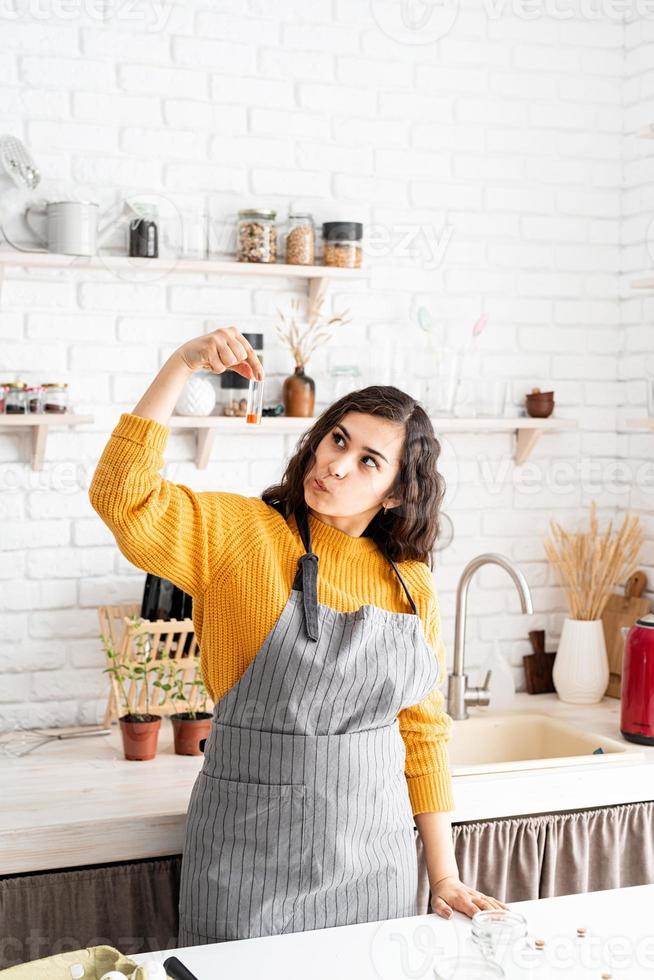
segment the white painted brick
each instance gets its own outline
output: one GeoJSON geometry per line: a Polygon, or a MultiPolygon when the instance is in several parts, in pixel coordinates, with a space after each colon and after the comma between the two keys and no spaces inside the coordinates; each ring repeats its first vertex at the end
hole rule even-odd
{"type": "Polygon", "coordinates": [[[279,43],[280,25],[278,20],[271,17],[267,19],[263,16],[251,17],[241,17],[228,13],[213,11],[201,11],[197,12],[195,25],[198,36],[204,38],[215,38],[235,46],[239,51],[244,41],[253,46],[279,43]]]}
{"type": "Polygon", "coordinates": [[[73,106],[73,115],[79,120],[86,122],[95,122],[100,118],[105,122],[120,126],[140,124],[145,118],[150,123],[160,123],[162,119],[160,100],[153,96],[131,96],[85,92],[73,92],[72,96],[73,106]]]}
{"type": "Polygon", "coordinates": [[[366,87],[342,86],[335,87],[327,83],[315,83],[301,82],[298,86],[298,100],[301,108],[314,112],[347,113],[355,115],[375,113],[377,99],[375,91],[366,87]]]}
{"type": "MultiPolygon", "coordinates": [[[[125,91],[139,95],[148,93],[162,97],[207,99],[209,92],[209,75],[203,71],[182,70],[178,67],[162,68],[152,66],[132,65],[119,65],[118,70],[119,86],[125,91]]],[[[198,64],[193,58],[189,63],[193,65],[198,64]]],[[[186,39],[177,39],[181,42],[186,39]]]]}
{"type": "Polygon", "coordinates": [[[296,105],[294,86],[291,80],[250,77],[231,73],[222,75],[214,75],[211,80],[211,99],[224,103],[235,103],[239,105],[255,105],[259,107],[269,107],[279,109],[290,109],[296,105]]]}
{"type": "MultiPolygon", "coordinates": [[[[22,379],[28,370],[32,374],[44,372],[50,376],[53,371],[62,372],[66,370],[67,364],[66,349],[60,345],[52,344],[39,345],[36,349],[26,341],[21,343],[3,344],[0,350],[0,369],[9,374],[15,374],[22,379]]],[[[40,380],[45,381],[45,376],[40,380]]]]}
{"type": "Polygon", "coordinates": [[[169,51],[169,38],[163,33],[149,32],[146,39],[142,34],[125,31],[98,30],[97,26],[81,29],[81,44],[83,56],[115,63],[125,61],[160,64],[167,60],[169,51]]]}
{"type": "Polygon", "coordinates": [[[417,95],[408,100],[401,93],[380,93],[379,100],[379,114],[382,118],[402,120],[408,118],[421,122],[425,120],[447,123],[454,121],[454,99],[450,97],[442,97],[437,89],[431,96],[423,95],[417,95]]]}
{"type": "Polygon", "coordinates": [[[27,126],[29,142],[35,149],[42,145],[52,149],[81,149],[88,150],[91,146],[95,152],[110,151],[115,149],[117,142],[117,129],[113,128],[108,125],[96,125],[79,122],[64,123],[60,122],[29,122],[27,126]]]}
{"type": "Polygon", "coordinates": [[[28,700],[31,683],[29,676],[20,674],[8,675],[4,673],[0,676],[0,701],[4,703],[21,702],[28,700]]]}
{"type": "Polygon", "coordinates": [[[43,701],[63,699],[69,694],[74,677],[75,688],[81,701],[100,696],[106,689],[106,677],[97,669],[87,669],[77,668],[74,672],[70,670],[35,672],[32,677],[32,696],[43,701]]]}
{"type": "Polygon", "coordinates": [[[270,77],[288,78],[293,80],[326,81],[334,79],[336,59],[333,53],[328,51],[318,52],[289,51],[279,48],[264,48],[258,51],[258,64],[260,74],[270,77]]]}
{"type": "Polygon", "coordinates": [[[178,37],[172,39],[172,52],[174,61],[181,65],[209,69],[213,71],[219,70],[227,74],[254,74],[256,67],[255,47],[242,43],[226,42],[198,37],[190,38],[182,38],[178,37]]]}
{"type": "Polygon", "coordinates": [[[386,60],[377,60],[349,56],[338,58],[336,64],[336,75],[338,82],[348,85],[378,86],[385,89],[396,87],[404,88],[411,85],[413,73],[410,65],[399,62],[393,62],[386,60]]]}
{"type": "Polygon", "coordinates": [[[186,163],[187,164],[167,165],[165,169],[165,178],[166,186],[172,189],[182,191],[187,190],[189,186],[202,190],[215,191],[218,186],[225,193],[245,194],[248,186],[248,176],[245,170],[236,167],[231,168],[210,164],[201,165],[186,163]]]}
{"type": "Polygon", "coordinates": [[[313,112],[275,110],[268,110],[253,108],[250,111],[250,127],[253,135],[277,136],[281,133],[305,139],[326,138],[330,135],[330,120],[325,116],[318,115],[313,112]]]}
{"type": "Polygon", "coordinates": [[[409,141],[409,124],[405,122],[370,119],[353,119],[335,118],[333,127],[334,135],[337,142],[345,147],[349,144],[367,146],[406,147],[409,141]]]}
{"type": "Polygon", "coordinates": [[[223,134],[227,136],[236,136],[243,135],[247,128],[247,112],[245,106],[239,105],[222,105],[213,101],[209,103],[204,101],[188,99],[166,99],[163,105],[164,120],[166,124],[176,127],[203,129],[223,134]]]}
{"type": "Polygon", "coordinates": [[[165,295],[160,285],[151,285],[143,283],[127,283],[116,280],[112,282],[87,282],[80,285],[79,290],[79,299],[81,307],[86,310],[94,309],[109,310],[113,312],[126,309],[148,313],[165,307],[165,295]]]}
{"type": "Polygon", "coordinates": [[[191,130],[174,130],[127,127],[121,132],[121,146],[123,150],[128,151],[135,146],[147,146],[150,153],[172,159],[194,160],[206,157],[207,145],[207,138],[204,133],[191,130]]]}
{"type": "Polygon", "coordinates": [[[149,346],[134,346],[130,348],[130,356],[126,358],[124,349],[119,345],[107,345],[79,346],[73,345],[70,349],[70,361],[72,373],[97,370],[100,365],[105,370],[120,372],[127,372],[149,370],[156,373],[157,367],[156,350],[149,346]]]}
{"type": "MultiPolygon", "coordinates": [[[[289,187],[289,168],[277,170],[267,169],[256,169],[251,171],[251,184],[255,194],[273,194],[286,195],[289,187]]],[[[329,178],[327,173],[319,171],[304,171],[294,170],[291,178],[293,193],[297,195],[327,195],[329,186],[329,178]]]]}
{"type": "MultiPolygon", "coordinates": [[[[80,58],[26,56],[21,59],[21,75],[24,82],[36,88],[74,88],[80,83],[80,58]]],[[[112,91],[116,88],[116,71],[112,62],[94,61],[84,59],[84,90],[112,91]]]]}
{"type": "Polygon", "coordinates": [[[329,49],[345,54],[352,54],[360,51],[360,41],[357,31],[352,30],[350,26],[346,27],[325,24],[296,23],[292,24],[284,24],[282,28],[282,46],[291,50],[322,51],[329,49]]]}

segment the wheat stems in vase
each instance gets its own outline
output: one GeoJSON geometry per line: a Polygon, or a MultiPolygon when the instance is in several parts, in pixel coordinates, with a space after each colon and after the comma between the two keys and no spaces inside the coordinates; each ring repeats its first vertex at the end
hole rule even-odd
{"type": "Polygon", "coordinates": [[[547,556],[557,570],[565,588],[571,617],[577,620],[596,620],[600,618],[608,600],[617,585],[624,583],[637,568],[638,557],[644,538],[643,530],[638,517],[626,515],[619,529],[613,532],[613,521],[610,521],[604,535],[599,534],[596,501],[591,504],[590,527],[588,531],[573,533],[566,532],[557,522],[550,521],[551,537],[545,540],[545,548],[547,556]]]}

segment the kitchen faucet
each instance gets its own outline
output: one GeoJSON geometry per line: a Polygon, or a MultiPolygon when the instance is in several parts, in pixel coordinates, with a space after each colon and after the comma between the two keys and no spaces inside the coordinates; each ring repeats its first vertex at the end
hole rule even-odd
{"type": "Polygon", "coordinates": [[[468,717],[467,705],[487,706],[490,700],[489,687],[492,671],[487,671],[483,685],[479,687],[468,687],[468,677],[464,672],[464,655],[468,589],[471,580],[476,571],[484,565],[495,564],[505,569],[513,580],[520,596],[522,613],[533,613],[531,594],[523,572],[509,559],[499,554],[491,553],[484,553],[472,559],[463,569],[457,588],[453,669],[448,681],[447,712],[453,720],[462,720],[468,717]]]}

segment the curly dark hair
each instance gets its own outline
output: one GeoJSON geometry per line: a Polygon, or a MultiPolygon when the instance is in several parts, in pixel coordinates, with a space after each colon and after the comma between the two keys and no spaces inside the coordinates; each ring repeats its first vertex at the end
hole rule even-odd
{"type": "Polygon", "coordinates": [[[304,479],[313,461],[317,447],[325,436],[350,412],[372,415],[405,425],[405,436],[398,478],[388,495],[400,499],[400,505],[385,512],[380,510],[362,533],[374,540],[394,561],[417,560],[433,567],[433,548],[439,533],[439,511],[445,491],[445,482],[437,467],[441,446],[435,435],[430,419],[418,401],[396,387],[374,385],[345,395],[326,409],[300,439],[279,484],[268,487],[260,496],[265,502],[277,508],[286,519],[305,505],[304,479]]]}

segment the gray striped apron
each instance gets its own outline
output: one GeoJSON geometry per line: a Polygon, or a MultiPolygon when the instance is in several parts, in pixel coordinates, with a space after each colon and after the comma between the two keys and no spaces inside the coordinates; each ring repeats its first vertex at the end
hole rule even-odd
{"type": "Polygon", "coordinates": [[[415,604],[395,562],[387,556],[414,612],[396,613],[367,604],[352,612],[340,612],[317,602],[317,555],[313,553],[306,509],[296,515],[305,550],[285,608],[243,675],[215,706],[203,766],[192,791],[187,818],[180,884],[178,946],[189,946],[374,921],[419,914],[416,833],[404,771],[405,749],[397,718],[399,710],[422,701],[439,682],[438,660],[426,642],[415,604]]]}

